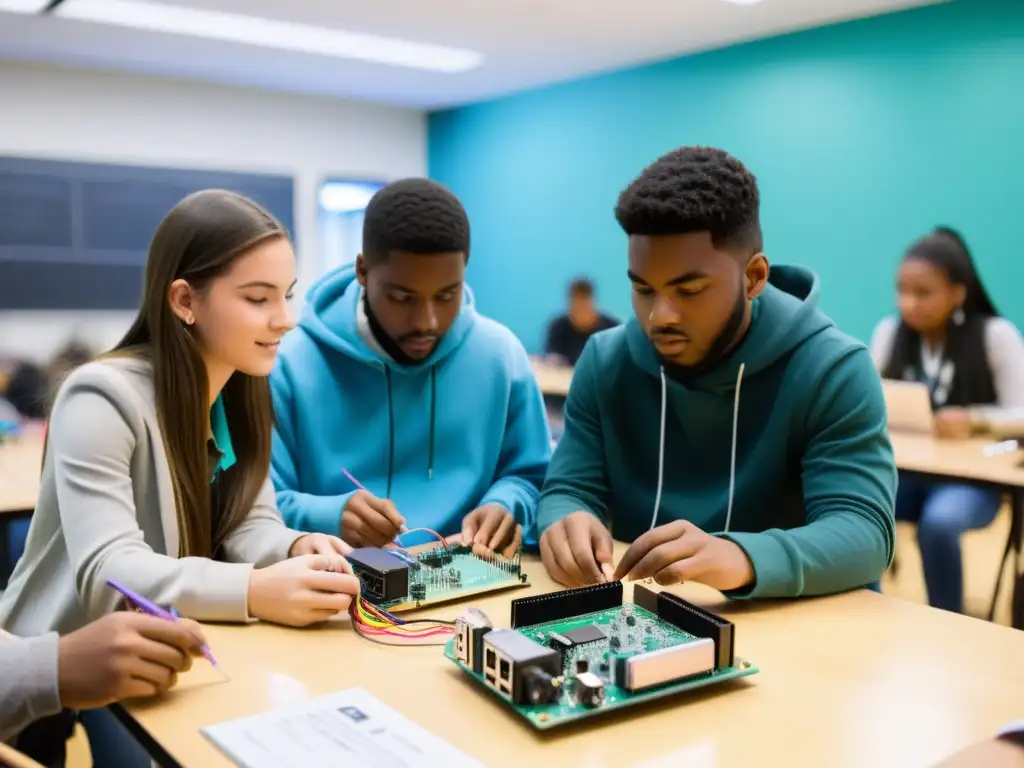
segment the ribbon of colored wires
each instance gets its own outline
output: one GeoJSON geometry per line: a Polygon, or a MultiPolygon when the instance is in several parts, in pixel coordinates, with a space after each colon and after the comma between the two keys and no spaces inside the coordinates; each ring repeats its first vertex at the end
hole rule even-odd
{"type": "Polygon", "coordinates": [[[454,622],[431,619],[404,620],[358,596],[352,602],[350,609],[354,630],[361,636],[371,641],[387,645],[443,645],[454,632],[454,622]]]}

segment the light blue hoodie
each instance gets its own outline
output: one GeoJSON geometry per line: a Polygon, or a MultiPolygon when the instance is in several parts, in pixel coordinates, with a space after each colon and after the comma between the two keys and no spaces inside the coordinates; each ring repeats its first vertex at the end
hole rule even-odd
{"type": "MultiPolygon", "coordinates": [[[[271,379],[276,421],[273,443],[272,474],[280,510],[289,527],[338,535],[342,510],[356,488],[342,470],[346,469],[374,495],[392,500],[410,528],[427,527],[447,536],[459,532],[463,517],[482,504],[498,503],[513,513],[530,545],[535,544],[535,510],[551,453],[550,436],[543,400],[523,346],[507,328],[476,313],[471,292],[467,286],[459,316],[428,359],[419,366],[401,366],[365,342],[357,322],[363,292],[350,266],[326,274],[311,288],[299,326],[285,338],[271,379]]],[[[424,540],[403,536],[406,545],[424,540]]]]}

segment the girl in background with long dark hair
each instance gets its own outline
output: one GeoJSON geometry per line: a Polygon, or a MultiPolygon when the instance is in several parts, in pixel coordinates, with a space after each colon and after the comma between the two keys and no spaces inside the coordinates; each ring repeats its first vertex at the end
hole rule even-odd
{"type": "MultiPolygon", "coordinates": [[[[20,636],[71,632],[119,607],[122,598],[107,582],[116,581],[157,604],[174,607],[181,616],[201,621],[242,622],[257,619],[296,626],[314,623],[346,610],[359,585],[342,556],[350,550],[338,537],[290,531],[280,519],[269,474],[272,418],[268,381],[279,341],[295,324],[288,304],[295,281],[295,257],[286,232],[270,214],[248,199],[226,191],[209,190],[186,197],[161,223],[150,246],[142,304],[132,327],[113,351],[73,371],[61,388],[50,415],[40,494],[23,555],[0,601],[0,627],[20,636]]],[[[96,764],[125,766],[148,760],[124,740],[106,709],[83,713],[96,764]]],[[[64,713],[31,727],[33,744],[51,744],[65,736],[70,718],[64,713]]]]}
{"type": "MultiPolygon", "coordinates": [[[[942,226],[914,243],[906,252],[897,277],[899,318],[886,318],[876,327],[871,344],[872,357],[884,378],[924,382],[931,393],[935,435],[948,439],[967,439],[1003,419],[1019,415],[1024,403],[1024,340],[1015,325],[1000,316],[979,278],[963,238],[954,230],[942,226]]],[[[896,504],[896,518],[916,523],[930,605],[962,613],[963,593],[960,539],[963,532],[990,525],[1003,502],[999,493],[955,482],[931,482],[901,477],[896,504]]]]}

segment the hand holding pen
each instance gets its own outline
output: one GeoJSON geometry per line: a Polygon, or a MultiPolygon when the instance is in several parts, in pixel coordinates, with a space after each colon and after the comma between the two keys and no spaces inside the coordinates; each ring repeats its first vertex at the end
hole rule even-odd
{"type": "MultiPolygon", "coordinates": [[[[108,580],[108,585],[120,593],[125,599],[129,606],[151,616],[171,622],[185,622],[173,607],[168,610],[161,607],[116,581],[108,580]]],[[[217,663],[207,645],[198,624],[188,621],[201,643],[201,654],[210,661],[213,666],[217,668],[217,663]]]]}
{"type": "Polygon", "coordinates": [[[89,709],[103,707],[118,701],[161,694],[175,685],[179,674],[191,668],[193,658],[202,655],[205,640],[197,624],[188,620],[169,621],[159,617],[132,612],[122,611],[110,614],[60,639],[58,654],[58,681],[61,706],[71,709],[89,709]]]}
{"type": "Polygon", "coordinates": [[[344,468],[343,473],[359,490],[351,496],[342,511],[340,531],[341,538],[354,547],[367,546],[382,547],[395,540],[398,534],[407,530],[404,519],[390,500],[377,498],[344,468]]]}

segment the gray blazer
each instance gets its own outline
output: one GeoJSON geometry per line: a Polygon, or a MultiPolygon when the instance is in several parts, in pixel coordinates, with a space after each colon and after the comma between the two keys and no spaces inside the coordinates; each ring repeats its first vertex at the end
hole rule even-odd
{"type": "MultiPolygon", "coordinates": [[[[62,387],[51,414],[40,494],[24,552],[0,601],[0,628],[24,637],[54,632],[66,634],[115,609],[120,597],[106,582],[114,579],[160,605],[175,607],[181,615],[202,621],[248,622],[248,589],[251,571],[285,559],[294,541],[303,533],[286,528],[276,507],[274,490],[268,476],[249,516],[224,543],[225,562],[193,557],[178,559],[179,535],[171,478],[156,411],[151,366],[144,362],[125,359],[90,363],[75,371],[62,387]]],[[[22,655],[30,648],[0,642],[0,704],[12,698],[4,688],[22,676],[7,673],[3,660],[27,668],[22,655]]],[[[56,681],[55,637],[36,644],[48,663],[39,666],[50,688],[56,681]]],[[[0,738],[3,734],[4,707],[0,705],[0,738]]]]}

